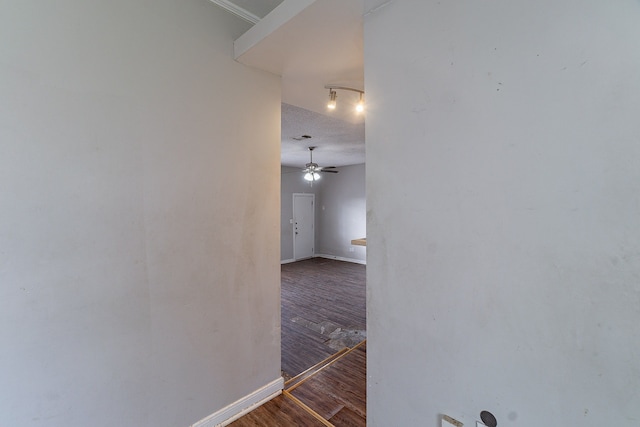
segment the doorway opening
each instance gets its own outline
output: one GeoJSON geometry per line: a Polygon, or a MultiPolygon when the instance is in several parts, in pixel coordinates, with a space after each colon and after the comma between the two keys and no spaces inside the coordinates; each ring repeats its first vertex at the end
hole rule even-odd
{"type": "Polygon", "coordinates": [[[364,247],[353,245],[352,239],[366,236],[366,213],[365,168],[363,164],[338,167],[340,173],[326,174],[312,186],[303,179],[302,169],[283,166],[281,177],[281,226],[282,251],[281,256],[281,367],[284,379],[293,377],[347,349],[353,348],[366,338],[366,252],[364,247]]]}

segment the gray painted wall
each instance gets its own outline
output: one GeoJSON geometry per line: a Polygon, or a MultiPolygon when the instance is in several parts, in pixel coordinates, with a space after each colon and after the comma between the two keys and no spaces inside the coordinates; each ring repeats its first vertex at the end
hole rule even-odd
{"type": "Polygon", "coordinates": [[[278,254],[280,85],[278,77],[244,67],[231,59],[232,43],[249,25],[202,0],[107,1],[62,0],[50,3],[27,0],[0,3],[0,239],[0,426],[187,426],[280,377],[279,276],[278,254]]]}
{"type": "MultiPolygon", "coordinates": [[[[640,194],[640,3],[636,1],[588,2],[565,0],[529,2],[490,0],[479,2],[442,2],[394,1],[365,18],[365,60],[367,101],[368,303],[368,423],[372,426],[437,426],[443,412],[473,426],[481,410],[491,410],[502,427],[636,425],[640,422],[640,194]]],[[[377,0],[366,0],[366,12],[382,3],[377,0]]]]}
{"type": "Polygon", "coordinates": [[[365,179],[365,164],[337,168],[338,174],[323,174],[317,204],[320,212],[317,223],[319,232],[317,238],[316,253],[363,261],[366,261],[366,247],[350,245],[351,240],[366,236],[366,202],[365,179]]]}

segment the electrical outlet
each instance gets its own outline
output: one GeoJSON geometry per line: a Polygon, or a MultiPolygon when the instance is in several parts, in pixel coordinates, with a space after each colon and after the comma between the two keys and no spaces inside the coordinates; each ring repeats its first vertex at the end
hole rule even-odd
{"type": "Polygon", "coordinates": [[[354,252],[354,247],[350,247],[349,250],[349,252],[354,252]]]}

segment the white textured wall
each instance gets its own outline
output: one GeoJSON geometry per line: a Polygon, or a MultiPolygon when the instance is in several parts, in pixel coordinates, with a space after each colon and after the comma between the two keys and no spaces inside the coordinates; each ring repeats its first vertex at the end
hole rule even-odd
{"type": "MultiPolygon", "coordinates": [[[[515,2],[508,0],[437,2],[397,0],[365,17],[365,67],[367,100],[368,304],[368,423],[372,426],[437,426],[442,412],[473,426],[481,410],[492,410],[501,426],[634,426],[640,423],[640,131],[640,2],[627,0],[601,2],[570,0],[515,2]]],[[[367,0],[367,11],[383,2],[367,0]]]]}
{"type": "Polygon", "coordinates": [[[242,66],[231,59],[232,42],[248,25],[204,0],[83,1],[65,0],[50,2],[0,0],[0,300],[0,426],[186,426],[279,377],[280,353],[278,252],[280,85],[277,78],[242,66]]]}
{"type": "Polygon", "coordinates": [[[317,203],[319,212],[316,253],[362,261],[366,261],[366,247],[351,245],[351,240],[366,237],[366,203],[365,180],[365,164],[338,167],[339,174],[323,174],[317,203]],[[353,248],[353,253],[348,249],[353,248]]]}

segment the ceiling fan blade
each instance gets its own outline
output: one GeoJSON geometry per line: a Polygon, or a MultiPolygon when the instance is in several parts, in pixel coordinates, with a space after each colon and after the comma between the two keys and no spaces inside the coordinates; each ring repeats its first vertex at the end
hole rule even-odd
{"type": "Polygon", "coordinates": [[[322,169],[334,169],[337,167],[333,166],[324,166],[326,167],[322,167],[322,169]]]}
{"type": "Polygon", "coordinates": [[[324,170],[324,169],[318,172],[325,173],[339,173],[339,171],[335,170],[324,170]]]}

